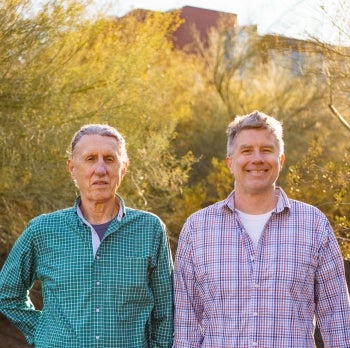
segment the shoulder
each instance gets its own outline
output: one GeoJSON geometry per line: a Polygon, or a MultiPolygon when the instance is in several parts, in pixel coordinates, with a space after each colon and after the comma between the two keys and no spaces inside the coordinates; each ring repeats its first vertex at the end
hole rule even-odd
{"type": "Polygon", "coordinates": [[[287,197],[286,193],[279,187],[280,194],[277,209],[277,211],[281,212],[287,209],[292,217],[297,217],[303,219],[309,219],[313,220],[315,218],[323,220],[327,220],[326,215],[317,207],[303,201],[297,200],[287,197]]]}
{"type": "Polygon", "coordinates": [[[182,228],[180,235],[180,240],[186,239],[187,242],[191,241],[204,242],[209,235],[213,233],[218,233],[223,227],[227,225],[232,218],[233,212],[228,206],[226,201],[220,201],[199,210],[191,214],[186,220],[182,228]]]}
{"type": "Polygon", "coordinates": [[[292,227],[292,232],[296,235],[296,239],[302,242],[309,240],[321,246],[328,242],[331,239],[335,239],[334,231],[328,218],[320,209],[310,204],[300,201],[292,199],[289,199],[290,205],[288,216],[288,225],[292,227]]]}
{"type": "Polygon", "coordinates": [[[28,237],[32,237],[44,235],[47,233],[54,233],[55,231],[59,232],[66,228],[67,224],[71,224],[72,221],[76,222],[79,219],[74,208],[73,207],[59,210],[49,213],[42,214],[31,219],[22,234],[28,237]]]}
{"type": "Polygon", "coordinates": [[[187,219],[186,223],[196,223],[201,222],[205,223],[208,219],[215,219],[219,218],[220,219],[230,211],[229,207],[227,205],[227,201],[223,200],[210,205],[195,212],[190,215],[187,219]]]}
{"type": "Polygon", "coordinates": [[[52,212],[39,215],[30,220],[28,226],[33,226],[44,225],[51,222],[59,221],[63,219],[67,219],[72,218],[76,216],[76,212],[74,208],[70,207],[52,212]]]}
{"type": "Polygon", "coordinates": [[[124,222],[129,223],[131,222],[136,224],[151,225],[157,225],[163,228],[164,228],[164,223],[159,216],[151,212],[138,209],[130,208],[131,207],[126,207],[125,209],[125,213],[124,222]]]}
{"type": "Polygon", "coordinates": [[[291,199],[289,197],[290,208],[291,212],[303,216],[310,218],[312,218],[327,219],[325,214],[317,207],[308,203],[302,201],[291,199]]]}
{"type": "Polygon", "coordinates": [[[66,222],[70,215],[72,220],[74,215],[74,208],[69,208],[67,209],[60,210],[53,212],[39,215],[31,219],[28,223],[26,227],[19,237],[16,242],[17,245],[27,248],[29,248],[34,245],[40,245],[44,237],[45,238],[51,238],[54,232],[58,234],[63,230],[67,230],[66,226],[66,222]]]}

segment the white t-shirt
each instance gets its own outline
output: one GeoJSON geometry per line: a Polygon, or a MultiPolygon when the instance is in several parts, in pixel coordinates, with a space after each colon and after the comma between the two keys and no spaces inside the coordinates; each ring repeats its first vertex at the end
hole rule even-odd
{"type": "Polygon", "coordinates": [[[270,217],[273,211],[273,210],[267,213],[255,215],[249,214],[244,213],[238,210],[237,210],[240,220],[242,223],[245,229],[249,235],[255,247],[257,247],[260,238],[266,223],[270,217]]]}

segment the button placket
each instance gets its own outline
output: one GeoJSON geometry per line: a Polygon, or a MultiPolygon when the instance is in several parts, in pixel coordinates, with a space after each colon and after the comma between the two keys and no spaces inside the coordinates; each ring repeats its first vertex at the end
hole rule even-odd
{"type": "Polygon", "coordinates": [[[93,264],[92,269],[93,290],[92,295],[92,305],[91,310],[94,312],[93,317],[94,315],[93,325],[96,345],[99,341],[99,347],[102,342],[101,339],[101,333],[102,333],[101,329],[103,326],[103,317],[101,311],[101,297],[103,290],[103,279],[101,279],[100,269],[101,263],[101,254],[96,254],[93,264]]]}

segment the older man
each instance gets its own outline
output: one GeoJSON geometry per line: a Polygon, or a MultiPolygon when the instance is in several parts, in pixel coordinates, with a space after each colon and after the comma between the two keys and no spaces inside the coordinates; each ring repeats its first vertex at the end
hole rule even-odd
{"type": "Polygon", "coordinates": [[[74,136],[68,150],[68,168],[80,194],[73,207],[37,217],[32,220],[15,244],[0,274],[0,309],[24,334],[28,343],[38,348],[87,348],[91,347],[118,348],[171,347],[173,332],[172,261],[164,224],[153,214],[126,207],[121,197],[116,194],[128,167],[128,158],[124,139],[116,129],[106,125],[95,124],[82,127],[74,136]],[[28,298],[28,291],[36,279],[43,282],[43,311],[36,310],[28,298]]]}

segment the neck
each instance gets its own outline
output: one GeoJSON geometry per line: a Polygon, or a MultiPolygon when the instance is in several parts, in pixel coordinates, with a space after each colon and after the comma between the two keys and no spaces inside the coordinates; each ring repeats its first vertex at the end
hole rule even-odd
{"type": "Polygon", "coordinates": [[[239,210],[245,213],[254,215],[268,213],[276,207],[278,196],[275,190],[267,193],[261,194],[250,194],[242,193],[238,191],[235,191],[234,200],[234,206],[239,210]]]}
{"type": "Polygon", "coordinates": [[[115,198],[107,202],[101,202],[103,203],[95,202],[85,202],[81,201],[80,208],[85,218],[89,223],[94,224],[102,224],[110,221],[118,214],[120,205],[119,200],[115,198]]]}

